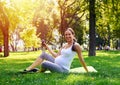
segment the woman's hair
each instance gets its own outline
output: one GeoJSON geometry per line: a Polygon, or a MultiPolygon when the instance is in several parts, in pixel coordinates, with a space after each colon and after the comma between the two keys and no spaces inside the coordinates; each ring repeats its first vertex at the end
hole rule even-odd
{"type": "Polygon", "coordinates": [[[71,28],[67,28],[66,32],[68,30],[73,34],[74,38],[73,40],[74,40],[72,48],[72,51],[76,51],[75,46],[75,42],[77,41],[75,37],[75,33],[73,29],[71,28]]]}

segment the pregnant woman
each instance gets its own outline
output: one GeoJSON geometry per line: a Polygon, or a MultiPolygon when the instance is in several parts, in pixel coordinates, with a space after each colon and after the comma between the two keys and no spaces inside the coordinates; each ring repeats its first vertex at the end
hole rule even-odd
{"type": "Polygon", "coordinates": [[[69,72],[70,68],[71,65],[74,58],[77,53],[78,57],[78,58],[80,61],[85,70],[88,72],[88,70],[85,63],[83,58],[82,55],[82,51],[80,45],[76,42],[75,35],[75,34],[72,28],[68,28],[65,32],[64,35],[66,42],[66,44],[62,47],[60,49],[58,52],[59,53],[54,52],[53,50],[48,47],[48,45],[44,42],[43,41],[43,46],[48,50],[50,54],[46,53],[47,52],[42,52],[42,54],[28,67],[23,71],[24,73],[33,72],[34,72],[38,71],[35,67],[39,65],[41,65],[40,73],[41,72],[45,72],[46,70],[50,70],[52,72],[67,73],[69,72]]]}

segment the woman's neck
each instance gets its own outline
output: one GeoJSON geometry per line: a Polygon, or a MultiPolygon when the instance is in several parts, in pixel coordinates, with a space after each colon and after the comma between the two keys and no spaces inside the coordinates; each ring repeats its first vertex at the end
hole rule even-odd
{"type": "Polygon", "coordinates": [[[67,41],[68,45],[72,45],[73,43],[73,41],[69,42],[68,43],[67,41]]]}

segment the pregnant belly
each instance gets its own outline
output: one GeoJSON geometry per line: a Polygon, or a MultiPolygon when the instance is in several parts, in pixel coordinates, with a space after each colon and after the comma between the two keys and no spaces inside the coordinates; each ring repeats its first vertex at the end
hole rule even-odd
{"type": "Polygon", "coordinates": [[[67,63],[66,59],[61,56],[57,56],[59,57],[55,58],[55,63],[61,66],[67,66],[67,63]]]}

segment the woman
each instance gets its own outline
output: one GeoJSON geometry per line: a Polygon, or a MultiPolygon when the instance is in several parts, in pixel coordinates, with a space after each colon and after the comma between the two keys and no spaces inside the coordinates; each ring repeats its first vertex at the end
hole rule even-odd
{"type": "Polygon", "coordinates": [[[74,31],[70,28],[68,28],[65,32],[65,36],[66,44],[60,49],[58,53],[56,53],[48,47],[48,45],[44,42],[43,41],[43,46],[52,54],[50,55],[44,52],[38,57],[34,63],[24,70],[24,73],[30,72],[34,72],[38,71],[35,67],[39,65],[41,65],[41,69],[40,72],[45,72],[47,70],[51,70],[49,71],[53,72],[68,73],[70,69],[70,67],[75,55],[76,55],[77,52],[79,59],[83,66],[86,71],[88,72],[88,70],[85,63],[81,53],[82,51],[80,45],[76,42],[75,41],[75,35],[74,31]],[[45,60],[47,61],[44,61],[45,60]]]}

